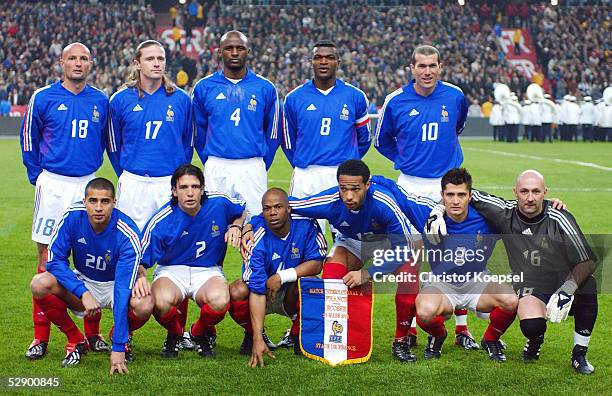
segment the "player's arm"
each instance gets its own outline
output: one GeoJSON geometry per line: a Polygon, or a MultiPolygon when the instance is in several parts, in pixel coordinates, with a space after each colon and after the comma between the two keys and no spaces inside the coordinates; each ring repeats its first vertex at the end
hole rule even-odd
{"type": "Polygon", "coordinates": [[[183,149],[187,163],[191,163],[193,156],[194,147],[195,143],[195,139],[196,129],[192,106],[190,104],[188,97],[185,101],[186,116],[183,121],[182,134],[181,133],[183,149]]]}
{"type": "Polygon", "coordinates": [[[206,143],[206,135],[208,127],[208,112],[205,106],[205,88],[202,83],[197,83],[193,90],[191,98],[191,106],[195,127],[195,134],[194,147],[204,165],[208,157],[204,154],[204,150],[206,143]]]}
{"type": "Polygon", "coordinates": [[[88,291],[83,281],[79,280],[71,269],[69,259],[71,253],[72,247],[70,239],[71,230],[73,226],[72,220],[69,216],[71,212],[66,212],[60,221],[58,227],[53,233],[48,250],[48,260],[46,266],[47,271],[53,275],[61,286],[80,299],[82,299],[83,295],[88,291]]]}
{"type": "Polygon", "coordinates": [[[368,101],[365,95],[358,94],[357,96],[356,110],[357,118],[355,122],[355,126],[357,134],[358,149],[360,158],[363,158],[369,149],[371,144],[372,136],[370,126],[370,120],[368,112],[368,101]]]}
{"type": "Polygon", "coordinates": [[[457,135],[461,134],[465,127],[467,119],[469,103],[464,95],[461,95],[458,101],[459,116],[458,117],[456,127],[456,131],[457,135]]]}
{"type": "Polygon", "coordinates": [[[266,103],[264,119],[264,126],[263,124],[266,139],[267,149],[266,155],[264,157],[264,161],[266,166],[266,170],[268,170],[272,164],[273,161],[280,142],[278,134],[280,125],[280,111],[277,89],[273,86],[269,93],[266,103]]]}
{"type": "Polygon", "coordinates": [[[239,248],[242,235],[243,226],[248,217],[248,212],[246,209],[246,202],[241,200],[225,197],[225,208],[227,217],[231,222],[225,235],[225,242],[234,247],[235,248],[239,248]]]}
{"type": "Polygon", "coordinates": [[[339,193],[337,187],[332,187],[313,196],[302,198],[289,197],[289,203],[293,213],[303,216],[315,219],[325,219],[329,220],[335,208],[335,203],[339,201],[339,193]]]}
{"type": "Polygon", "coordinates": [[[502,233],[511,233],[509,219],[511,218],[513,209],[515,206],[515,201],[508,201],[504,199],[479,190],[473,190],[470,203],[487,221],[491,225],[502,233]]]}
{"type": "Polygon", "coordinates": [[[596,268],[597,257],[592,250],[574,217],[568,211],[562,210],[556,210],[552,209],[550,215],[558,217],[561,231],[561,236],[566,252],[566,257],[573,267],[566,281],[572,281],[578,286],[584,282],[589,276],[593,274],[596,268]]]}
{"type": "Polygon", "coordinates": [[[291,95],[285,101],[283,108],[283,137],[282,148],[290,164],[295,168],[293,161],[295,150],[295,146],[297,138],[297,118],[291,95]]]}
{"type": "Polygon", "coordinates": [[[144,228],[141,240],[141,244],[142,254],[140,263],[146,270],[152,267],[165,255],[165,246],[167,246],[164,239],[165,238],[164,225],[156,221],[156,216],[154,215],[147,223],[144,228]]]}
{"type": "Polygon", "coordinates": [[[389,99],[387,99],[384,104],[381,111],[376,130],[374,141],[374,145],[381,154],[390,160],[394,162],[398,154],[397,144],[395,138],[395,130],[393,110],[389,99]]]}
{"type": "Polygon", "coordinates": [[[39,103],[41,99],[36,100],[36,95],[33,95],[26,109],[21,128],[20,141],[22,152],[22,160],[27,172],[28,178],[32,185],[36,185],[36,181],[42,170],[39,160],[40,150],[40,141],[42,137],[42,133],[44,128],[42,118],[39,112],[39,103]]]}
{"type": "Polygon", "coordinates": [[[120,164],[120,157],[122,142],[123,129],[122,112],[121,113],[122,108],[117,95],[114,95],[111,99],[109,109],[110,116],[108,118],[108,135],[106,151],[110,162],[117,176],[121,175],[123,171],[120,164]]]}
{"type": "Polygon", "coordinates": [[[251,321],[253,332],[253,346],[249,366],[254,367],[264,365],[263,355],[266,354],[273,356],[266,345],[263,339],[263,331],[265,318],[266,298],[266,288],[267,274],[265,268],[266,257],[265,244],[260,240],[255,243],[252,254],[249,259],[245,262],[243,274],[243,279],[250,291],[249,298],[249,306],[251,321]]]}

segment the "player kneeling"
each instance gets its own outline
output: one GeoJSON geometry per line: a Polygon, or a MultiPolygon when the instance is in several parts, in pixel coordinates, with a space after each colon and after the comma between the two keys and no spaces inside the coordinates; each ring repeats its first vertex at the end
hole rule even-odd
{"type": "Polygon", "coordinates": [[[169,331],[162,351],[162,357],[178,357],[179,343],[183,334],[177,308],[185,298],[192,298],[200,307],[200,318],[191,326],[190,334],[201,357],[215,357],[213,327],[224,318],[229,306],[229,290],[221,266],[226,250],[226,243],[238,248],[240,241],[242,225],[246,217],[245,202],[217,193],[205,193],[204,175],[199,168],[190,164],[185,164],[177,168],[171,178],[172,199],[155,213],[145,227],[143,238],[143,264],[147,269],[157,263],[152,289],[155,304],[154,315],[156,320],[169,331]]]}
{"type": "Polygon", "coordinates": [[[115,208],[115,192],[113,184],[105,178],[95,178],[86,185],[84,202],[74,203],[63,216],[50,242],[47,272],[36,275],[31,282],[32,295],[46,315],[68,338],[63,366],[79,365],[82,356],[89,348],[89,344],[67,312],[67,308],[91,316],[99,314],[101,308],[112,308],[115,325],[112,337],[111,372],[127,373],[126,361],[132,356],[129,344],[129,334],[146,323],[151,314],[153,302],[143,268],[139,268],[140,248],[137,227],[130,218],[115,208]],[[71,253],[75,269],[70,269],[69,257],[71,253]]]}
{"type": "Polygon", "coordinates": [[[245,329],[245,336],[240,353],[252,355],[249,362],[250,367],[264,366],[264,354],[273,357],[263,331],[265,314],[274,313],[292,318],[293,324],[290,333],[296,354],[300,354],[298,335],[299,331],[299,306],[297,278],[307,276],[314,276],[320,273],[327,249],[325,239],[316,221],[311,219],[292,217],[287,194],[282,189],[272,188],[265,193],[262,199],[263,221],[260,216],[253,218],[251,223],[254,233],[250,256],[244,263],[242,277],[230,285],[231,302],[230,313],[234,320],[245,329]]]}

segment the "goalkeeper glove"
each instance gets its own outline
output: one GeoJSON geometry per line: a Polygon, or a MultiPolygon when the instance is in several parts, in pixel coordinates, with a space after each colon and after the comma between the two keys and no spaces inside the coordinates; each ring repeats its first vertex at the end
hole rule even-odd
{"type": "Polygon", "coordinates": [[[437,204],[430,213],[425,226],[424,232],[428,240],[431,244],[436,245],[441,242],[441,237],[447,235],[447,231],[445,222],[444,218],[445,208],[443,204],[437,204]]]}
{"type": "Polygon", "coordinates": [[[552,295],[546,307],[546,316],[549,321],[553,323],[559,323],[567,318],[574,298],[573,294],[577,290],[578,286],[574,280],[566,280],[562,286],[552,295]]]}

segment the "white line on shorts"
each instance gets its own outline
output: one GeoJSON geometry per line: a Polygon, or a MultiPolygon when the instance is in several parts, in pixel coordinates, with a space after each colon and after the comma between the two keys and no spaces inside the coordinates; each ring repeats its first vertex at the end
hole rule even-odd
{"type": "Polygon", "coordinates": [[[525,154],[512,153],[494,150],[482,149],[469,147],[465,147],[464,150],[494,154],[505,156],[513,157],[528,158],[526,159],[545,160],[550,161],[558,163],[564,163],[576,165],[593,168],[606,171],[612,171],[612,168],[593,163],[587,162],[568,160],[561,159],[555,158],[549,158],[531,155],[525,154]]]}

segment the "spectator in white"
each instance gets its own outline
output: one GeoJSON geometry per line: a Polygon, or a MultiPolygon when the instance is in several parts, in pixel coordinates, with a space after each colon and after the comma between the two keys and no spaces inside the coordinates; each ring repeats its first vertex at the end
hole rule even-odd
{"type": "Polygon", "coordinates": [[[566,132],[567,132],[566,138],[569,141],[577,140],[578,129],[578,125],[580,122],[580,106],[576,102],[576,96],[570,95],[564,109],[564,123],[567,128],[566,132]]]}
{"type": "Polygon", "coordinates": [[[471,102],[470,106],[468,108],[468,114],[467,112],[468,117],[477,117],[482,118],[483,116],[481,108],[477,100],[473,99],[471,102]]]}
{"type": "Polygon", "coordinates": [[[521,122],[521,107],[516,96],[517,95],[512,95],[510,100],[506,100],[503,105],[503,110],[504,118],[506,126],[506,134],[507,142],[518,142],[519,126],[521,122]]]}
{"type": "Polygon", "coordinates": [[[529,110],[531,114],[530,120],[531,122],[531,130],[530,141],[535,141],[544,142],[544,139],[542,137],[542,120],[541,109],[542,105],[538,102],[533,101],[529,106],[529,110]]]}
{"type": "Polygon", "coordinates": [[[521,124],[523,125],[524,131],[522,136],[522,140],[529,140],[532,135],[532,116],[530,107],[532,103],[528,98],[526,101],[525,99],[521,108],[521,124]]]}
{"type": "Polygon", "coordinates": [[[608,87],[604,92],[604,98],[601,103],[599,103],[597,107],[598,111],[598,130],[596,136],[596,140],[601,141],[612,141],[612,88],[608,87]]]}
{"type": "Polygon", "coordinates": [[[540,104],[541,117],[542,125],[542,140],[552,142],[552,125],[555,120],[556,114],[556,104],[550,100],[551,96],[548,94],[544,94],[544,100],[540,104]]]}
{"type": "Polygon", "coordinates": [[[505,129],[505,123],[503,111],[503,106],[497,101],[495,101],[492,107],[491,112],[489,118],[489,122],[493,127],[493,135],[494,141],[504,141],[505,135],[504,131],[505,129]]]}
{"type": "Polygon", "coordinates": [[[586,96],[583,103],[581,104],[580,123],[582,127],[582,134],[584,142],[588,141],[593,142],[593,126],[595,122],[596,118],[596,110],[594,105],[592,102],[592,96],[586,96]]]}

